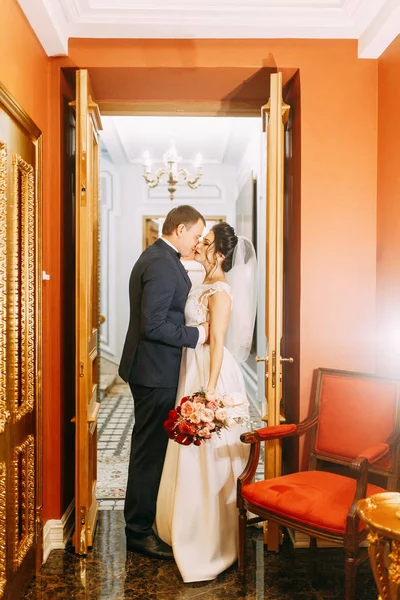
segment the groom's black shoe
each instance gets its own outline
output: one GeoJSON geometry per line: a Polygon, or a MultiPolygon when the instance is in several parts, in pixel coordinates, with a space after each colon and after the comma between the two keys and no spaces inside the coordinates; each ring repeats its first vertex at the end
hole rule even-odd
{"type": "Polygon", "coordinates": [[[145,538],[127,538],[127,551],[138,552],[155,558],[168,559],[173,559],[172,547],[163,542],[154,532],[145,538]]]}

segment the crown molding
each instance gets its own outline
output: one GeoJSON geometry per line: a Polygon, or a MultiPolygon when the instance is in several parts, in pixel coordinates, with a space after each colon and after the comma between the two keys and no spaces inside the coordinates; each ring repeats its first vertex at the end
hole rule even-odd
{"type": "Polygon", "coordinates": [[[48,56],[53,56],[68,55],[69,25],[66,20],[59,0],[17,0],[35,33],[48,56]]]}
{"type": "Polygon", "coordinates": [[[173,0],[167,5],[164,0],[62,0],[17,0],[46,52],[49,56],[67,55],[69,38],[106,38],[211,39],[275,39],[279,38],[310,39],[359,39],[359,58],[377,58],[400,32],[400,8],[398,0],[302,0],[249,0],[245,3],[241,0],[173,0]]]}
{"type": "Polygon", "coordinates": [[[376,16],[364,30],[359,37],[358,48],[358,54],[360,58],[375,58],[379,57],[400,33],[400,6],[398,0],[389,0],[385,2],[376,16]]]}

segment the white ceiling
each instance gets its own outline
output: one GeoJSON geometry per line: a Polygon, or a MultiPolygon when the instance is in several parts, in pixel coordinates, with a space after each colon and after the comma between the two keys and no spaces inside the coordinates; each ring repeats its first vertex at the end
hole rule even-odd
{"type": "Polygon", "coordinates": [[[68,54],[68,38],[263,38],[343,38],[358,39],[360,58],[377,58],[400,32],[400,0],[17,0],[21,6],[48,55],[52,56],[68,54]]]}
{"type": "Polygon", "coordinates": [[[143,164],[143,154],[147,151],[155,164],[161,162],[163,155],[174,141],[179,155],[183,158],[181,164],[189,165],[194,163],[197,154],[201,153],[204,165],[210,164],[239,166],[249,144],[261,131],[261,118],[219,117],[109,117],[102,117],[103,129],[101,136],[102,145],[112,161],[116,164],[143,164]]]}

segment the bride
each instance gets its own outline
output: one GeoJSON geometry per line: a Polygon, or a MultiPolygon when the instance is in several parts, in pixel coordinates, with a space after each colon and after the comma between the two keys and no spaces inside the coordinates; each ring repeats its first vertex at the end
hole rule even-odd
{"type": "MultiPolygon", "coordinates": [[[[212,580],[237,560],[237,530],[236,481],[247,463],[248,449],[240,441],[240,435],[249,428],[247,423],[226,430],[222,428],[220,438],[215,434],[200,446],[182,446],[173,441],[169,441],[158,495],[156,521],[157,531],[162,540],[172,546],[174,557],[184,582],[212,580]]],[[[183,397],[203,389],[208,390],[208,394],[225,395],[234,400],[229,416],[249,418],[249,406],[239,363],[247,359],[251,345],[256,309],[256,262],[254,248],[249,240],[237,236],[229,224],[222,222],[214,226],[196,248],[195,260],[204,266],[206,275],[203,283],[190,291],[185,308],[185,325],[195,325],[210,320],[210,345],[199,345],[194,349],[184,348],[178,386],[177,405],[183,397]]]]}

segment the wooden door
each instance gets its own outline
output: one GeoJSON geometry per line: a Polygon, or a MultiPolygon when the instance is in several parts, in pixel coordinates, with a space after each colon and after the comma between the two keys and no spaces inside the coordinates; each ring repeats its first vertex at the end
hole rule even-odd
{"type": "Polygon", "coordinates": [[[75,417],[76,433],[75,456],[75,533],[73,539],[75,550],[78,554],[85,554],[92,545],[97,516],[98,505],[96,499],[97,457],[97,418],[100,406],[98,401],[99,319],[99,230],[98,222],[99,208],[99,155],[98,132],[101,128],[101,123],[99,110],[93,99],[87,70],[81,70],[76,72],[76,221],[75,225],[76,245],[75,318],[76,356],[76,412],[75,417]]]}
{"type": "MultiPolygon", "coordinates": [[[[282,378],[282,364],[289,359],[282,356],[281,349],[283,330],[283,277],[284,223],[284,127],[289,115],[289,106],[282,101],[282,73],[270,74],[270,98],[266,106],[262,107],[262,112],[266,144],[266,249],[265,330],[267,349],[265,357],[255,359],[265,363],[265,393],[267,408],[267,414],[265,418],[269,425],[279,425],[281,420],[282,378]]],[[[269,478],[280,476],[282,468],[282,449],[279,440],[266,444],[265,459],[265,476],[269,478]]],[[[277,529],[268,529],[268,547],[277,550],[278,542],[277,529]]]]}
{"type": "MultiPolygon", "coordinates": [[[[268,416],[268,425],[278,425],[280,421],[280,404],[282,396],[282,363],[288,359],[281,356],[281,346],[283,331],[283,244],[284,210],[284,127],[289,115],[289,106],[282,101],[282,73],[271,74],[270,99],[268,103],[263,109],[267,135],[266,196],[267,203],[266,222],[266,311],[265,319],[267,344],[267,355],[265,359],[265,394],[267,402],[268,416]]],[[[275,477],[281,474],[281,445],[276,441],[267,445],[265,461],[266,477],[275,477]]]]}
{"type": "Polygon", "coordinates": [[[36,566],[41,564],[42,550],[41,504],[42,500],[41,423],[41,320],[40,201],[41,163],[41,132],[5,89],[0,86],[0,598],[22,598],[25,589],[34,575],[36,566]]]}

